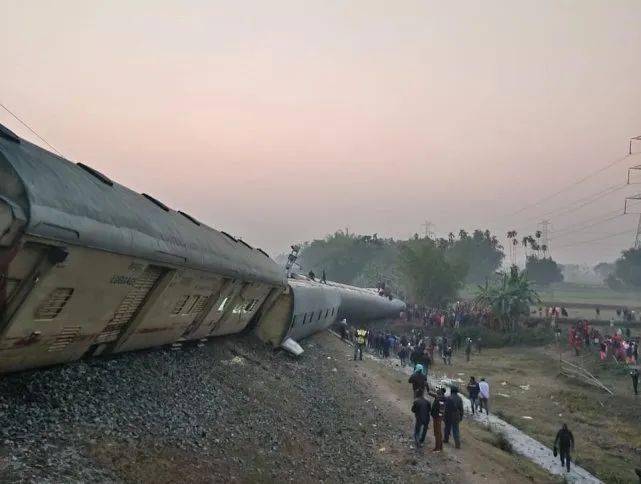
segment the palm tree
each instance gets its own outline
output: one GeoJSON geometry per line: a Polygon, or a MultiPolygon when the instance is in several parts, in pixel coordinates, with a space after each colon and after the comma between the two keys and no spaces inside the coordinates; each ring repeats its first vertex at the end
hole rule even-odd
{"type": "Polygon", "coordinates": [[[480,286],[475,299],[476,303],[488,308],[503,331],[515,330],[519,320],[529,314],[530,305],[540,303],[540,298],[531,285],[524,272],[519,272],[516,268],[509,273],[502,273],[501,278],[498,282],[492,285],[486,282],[485,286],[480,286]]]}

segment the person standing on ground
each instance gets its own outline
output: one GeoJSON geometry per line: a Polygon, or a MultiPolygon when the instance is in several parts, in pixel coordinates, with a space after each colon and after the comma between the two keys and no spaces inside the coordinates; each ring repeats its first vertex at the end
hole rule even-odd
{"type": "Polygon", "coordinates": [[[482,377],[478,385],[479,387],[480,411],[481,414],[484,407],[485,408],[486,414],[489,415],[489,398],[490,394],[489,389],[489,384],[484,380],[486,379],[482,377]]]}
{"type": "Polygon", "coordinates": [[[470,401],[471,406],[472,414],[475,414],[476,408],[478,403],[479,391],[480,393],[479,385],[474,376],[471,376],[469,382],[467,386],[468,394],[470,401]]]}
{"type": "Polygon", "coordinates": [[[471,338],[468,337],[466,341],[466,346],[465,350],[466,356],[466,361],[469,363],[472,350],[472,342],[471,338]]]}
{"type": "Polygon", "coordinates": [[[455,444],[455,448],[460,449],[460,429],[459,425],[464,415],[463,401],[458,394],[458,387],[452,387],[450,391],[450,396],[446,399],[446,403],[444,417],[445,426],[443,443],[448,443],[450,434],[452,432],[455,444]]]}
{"type": "Polygon", "coordinates": [[[354,344],[354,361],[357,361],[357,355],[362,362],[363,356],[363,350],[365,343],[367,335],[367,330],[361,328],[356,331],[356,338],[354,344]]]}
{"type": "Polygon", "coordinates": [[[477,340],[477,344],[478,354],[481,354],[482,346],[482,339],[480,335],[477,340]]]}
{"type": "Polygon", "coordinates": [[[425,441],[430,419],[431,405],[429,401],[425,398],[422,391],[417,393],[411,409],[415,416],[414,439],[417,448],[422,447],[425,441]]]}
{"type": "Polygon", "coordinates": [[[634,393],[636,395],[638,395],[638,390],[639,372],[638,368],[634,367],[630,372],[630,376],[631,376],[634,393]]]}
{"type": "Polygon", "coordinates": [[[570,472],[571,451],[574,451],[574,438],[572,432],[568,429],[567,424],[564,423],[562,427],[557,433],[554,444],[554,450],[558,450],[562,466],[566,466],[567,472],[570,472]]]}
{"type": "Polygon", "coordinates": [[[412,384],[413,394],[416,398],[417,395],[423,395],[426,389],[430,390],[429,389],[425,372],[423,365],[417,364],[415,367],[414,372],[409,378],[408,383],[412,384]]]}
{"type": "Polygon", "coordinates": [[[442,427],[442,423],[445,412],[446,403],[445,402],[444,389],[440,388],[437,391],[437,395],[432,403],[431,410],[431,414],[433,423],[435,443],[434,452],[438,452],[442,451],[443,444],[442,427]]]}

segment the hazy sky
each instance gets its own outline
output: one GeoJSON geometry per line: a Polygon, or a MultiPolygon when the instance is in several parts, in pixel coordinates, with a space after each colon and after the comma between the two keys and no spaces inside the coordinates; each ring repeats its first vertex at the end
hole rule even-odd
{"type": "MultiPolygon", "coordinates": [[[[552,252],[562,262],[612,260],[621,248],[631,244],[637,223],[634,214],[610,220],[577,231],[572,229],[622,210],[624,197],[641,191],[641,185],[624,187],[576,211],[563,213],[573,202],[625,181],[627,167],[641,162],[641,155],[633,156],[576,187],[516,215],[506,216],[627,154],[629,137],[641,135],[641,0],[505,1],[300,1],[229,0],[213,1],[54,1],[0,0],[0,101],[19,114],[67,157],[89,164],[135,190],[148,193],[213,225],[235,234],[275,255],[293,242],[321,237],[339,228],[402,238],[421,231],[424,220],[431,220],[438,235],[476,226],[532,232],[545,213],[553,225],[552,252]],[[587,243],[625,231],[622,235],[587,243]]],[[[0,120],[20,134],[34,139],[3,111],[0,120]]]]}

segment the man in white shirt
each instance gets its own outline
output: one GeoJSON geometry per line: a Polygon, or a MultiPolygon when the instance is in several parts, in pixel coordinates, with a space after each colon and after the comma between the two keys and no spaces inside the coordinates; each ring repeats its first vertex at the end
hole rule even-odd
{"type": "Polygon", "coordinates": [[[489,384],[485,380],[485,378],[481,378],[479,385],[479,398],[481,410],[480,409],[481,414],[484,407],[487,415],[489,415],[489,384]]]}

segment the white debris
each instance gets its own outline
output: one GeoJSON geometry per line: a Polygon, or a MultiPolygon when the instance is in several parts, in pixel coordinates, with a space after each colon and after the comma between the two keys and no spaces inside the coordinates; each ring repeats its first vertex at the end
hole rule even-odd
{"type": "Polygon", "coordinates": [[[528,391],[530,389],[530,385],[520,385],[520,388],[525,391],[528,391]]]}
{"type": "Polygon", "coordinates": [[[510,395],[502,393],[498,393],[499,396],[506,398],[511,398],[510,395]]]}
{"type": "Polygon", "coordinates": [[[239,356],[235,356],[230,360],[222,360],[221,363],[225,365],[245,365],[246,361],[245,359],[239,356]]]}
{"type": "Polygon", "coordinates": [[[527,420],[531,420],[534,419],[530,416],[522,416],[522,418],[527,420]]]}

